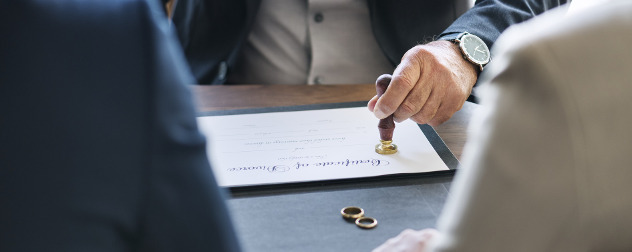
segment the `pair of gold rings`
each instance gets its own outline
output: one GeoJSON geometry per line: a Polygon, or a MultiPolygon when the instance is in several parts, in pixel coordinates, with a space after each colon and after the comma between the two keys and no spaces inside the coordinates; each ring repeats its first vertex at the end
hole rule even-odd
{"type": "Polygon", "coordinates": [[[344,207],[341,211],[342,216],[343,218],[351,220],[351,219],[355,219],[355,223],[358,227],[368,229],[374,228],[377,224],[377,220],[375,218],[369,217],[364,216],[364,211],[362,208],[353,206],[347,206],[349,207],[344,207]]]}

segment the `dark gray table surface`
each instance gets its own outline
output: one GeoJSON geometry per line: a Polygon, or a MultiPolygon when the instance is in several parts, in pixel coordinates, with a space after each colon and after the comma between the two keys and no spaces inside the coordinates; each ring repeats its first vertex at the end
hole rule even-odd
{"type": "Polygon", "coordinates": [[[282,189],[269,189],[257,191],[234,193],[228,203],[239,236],[245,251],[370,251],[407,228],[420,229],[434,227],[438,216],[442,209],[449,190],[452,175],[439,175],[431,177],[390,179],[385,181],[355,182],[344,184],[327,185],[282,189]],[[341,217],[340,210],[346,206],[358,206],[363,208],[367,216],[377,218],[378,226],[373,229],[362,229],[341,217]]]}

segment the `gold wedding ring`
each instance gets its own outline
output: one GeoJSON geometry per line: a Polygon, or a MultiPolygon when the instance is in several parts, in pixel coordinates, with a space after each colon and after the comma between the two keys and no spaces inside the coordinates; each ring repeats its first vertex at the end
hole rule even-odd
{"type": "Polygon", "coordinates": [[[377,227],[377,221],[375,218],[369,217],[361,217],[356,219],[355,224],[359,227],[366,229],[370,229],[375,227],[376,225],[377,227]]]}
{"type": "Polygon", "coordinates": [[[353,206],[347,206],[349,207],[344,207],[341,211],[342,217],[346,219],[356,219],[361,217],[364,216],[364,211],[362,208],[353,206]]]}

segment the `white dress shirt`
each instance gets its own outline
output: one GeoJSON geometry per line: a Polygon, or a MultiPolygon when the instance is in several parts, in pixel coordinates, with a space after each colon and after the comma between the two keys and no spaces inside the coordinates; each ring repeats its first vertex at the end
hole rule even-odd
{"type": "Polygon", "coordinates": [[[279,84],[339,84],[374,83],[378,76],[385,73],[391,73],[394,69],[378,45],[372,31],[368,8],[366,0],[262,0],[253,28],[235,65],[228,77],[228,83],[279,84]]]}

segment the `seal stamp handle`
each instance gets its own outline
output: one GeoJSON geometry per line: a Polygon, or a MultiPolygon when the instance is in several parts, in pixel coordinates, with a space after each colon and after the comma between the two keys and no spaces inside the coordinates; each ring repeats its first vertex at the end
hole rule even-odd
{"type": "MultiPolygon", "coordinates": [[[[380,137],[380,144],[376,145],[375,151],[380,154],[392,154],[397,152],[397,145],[392,144],[392,140],[393,134],[395,127],[395,125],[392,114],[387,117],[379,120],[378,126],[380,137]]],[[[376,91],[378,98],[382,96],[386,91],[391,81],[391,75],[383,74],[376,79],[376,91]]]]}

